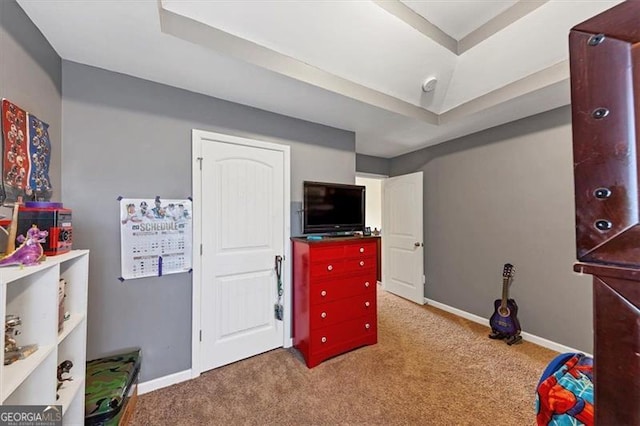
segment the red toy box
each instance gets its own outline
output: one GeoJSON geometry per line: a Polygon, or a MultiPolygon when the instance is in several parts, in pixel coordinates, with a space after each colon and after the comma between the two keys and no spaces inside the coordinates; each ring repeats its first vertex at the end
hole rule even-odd
{"type": "Polygon", "coordinates": [[[45,230],[49,233],[45,241],[42,245],[45,255],[52,256],[70,251],[72,246],[72,213],[70,209],[63,208],[62,203],[50,202],[26,202],[24,206],[20,206],[18,213],[18,224],[17,235],[25,235],[28,229],[35,225],[41,230],[45,230]]]}

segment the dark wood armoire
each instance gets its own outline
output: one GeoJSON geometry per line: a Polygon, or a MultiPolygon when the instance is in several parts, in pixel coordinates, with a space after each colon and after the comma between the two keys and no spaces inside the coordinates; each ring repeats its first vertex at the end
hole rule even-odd
{"type": "Polygon", "coordinates": [[[574,270],[593,275],[595,420],[597,426],[640,425],[640,146],[640,0],[629,0],[574,27],[569,35],[571,81],[573,144],[576,212],[576,242],[578,263],[574,265],[574,270]]]}

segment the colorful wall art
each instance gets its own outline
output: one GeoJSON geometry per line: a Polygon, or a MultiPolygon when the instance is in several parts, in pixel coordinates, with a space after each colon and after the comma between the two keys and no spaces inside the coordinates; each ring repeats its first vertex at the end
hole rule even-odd
{"type": "Polygon", "coordinates": [[[4,198],[2,202],[15,202],[20,195],[24,200],[49,201],[52,194],[52,188],[49,176],[49,169],[51,154],[51,145],[48,132],[49,125],[6,99],[2,99],[2,116],[3,155],[2,168],[2,178],[4,189],[4,198]]]}

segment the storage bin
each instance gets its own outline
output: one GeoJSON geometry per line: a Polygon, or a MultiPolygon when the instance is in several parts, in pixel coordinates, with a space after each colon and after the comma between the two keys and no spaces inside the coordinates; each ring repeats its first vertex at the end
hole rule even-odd
{"type": "Polygon", "coordinates": [[[134,409],[137,398],[137,383],[141,362],[141,352],[139,348],[128,352],[92,360],[87,362],[85,397],[85,424],[94,426],[103,425],[123,425],[127,423],[134,409]]]}

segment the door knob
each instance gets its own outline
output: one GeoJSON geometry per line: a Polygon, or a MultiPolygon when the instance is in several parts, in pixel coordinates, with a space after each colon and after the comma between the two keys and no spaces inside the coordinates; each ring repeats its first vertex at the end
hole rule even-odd
{"type": "Polygon", "coordinates": [[[423,246],[423,243],[417,242],[415,242],[414,245],[415,247],[419,247],[423,246]]]}

